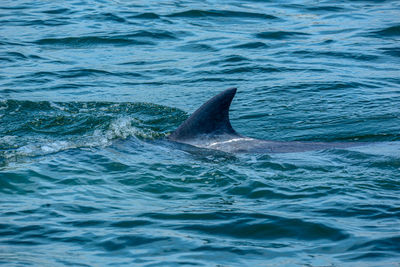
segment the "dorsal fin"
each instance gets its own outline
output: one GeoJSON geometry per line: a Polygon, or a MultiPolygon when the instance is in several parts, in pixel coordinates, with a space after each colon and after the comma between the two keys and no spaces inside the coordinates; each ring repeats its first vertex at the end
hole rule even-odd
{"type": "Polygon", "coordinates": [[[177,141],[192,139],[199,135],[210,134],[218,135],[223,134],[238,135],[232,127],[229,118],[229,108],[233,98],[236,93],[237,88],[230,88],[213,97],[201,106],[169,136],[169,139],[177,141]]]}

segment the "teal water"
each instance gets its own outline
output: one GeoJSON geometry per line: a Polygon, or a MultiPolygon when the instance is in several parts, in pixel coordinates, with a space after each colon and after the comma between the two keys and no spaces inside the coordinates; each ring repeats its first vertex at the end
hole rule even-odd
{"type": "Polygon", "coordinates": [[[258,1],[254,0],[194,1],[18,1],[1,1],[0,13],[0,265],[13,266],[400,266],[400,3],[396,1],[258,1]],[[256,138],[284,141],[365,142],[369,145],[354,148],[279,154],[233,154],[196,149],[183,149],[162,140],[207,99],[229,87],[238,87],[238,92],[231,109],[231,120],[234,128],[242,134],[256,138]]]}

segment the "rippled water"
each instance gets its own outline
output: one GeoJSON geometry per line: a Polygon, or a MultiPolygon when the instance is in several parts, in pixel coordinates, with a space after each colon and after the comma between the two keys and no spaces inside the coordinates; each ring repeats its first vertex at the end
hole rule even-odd
{"type": "Polygon", "coordinates": [[[150,266],[198,265],[205,266],[400,266],[400,23],[400,5],[398,1],[195,1],[2,1],[0,12],[0,264],[12,266],[103,266],[107,265],[150,266]],[[238,86],[238,93],[231,107],[232,124],[239,133],[256,138],[285,141],[365,142],[369,145],[354,148],[279,154],[232,154],[196,149],[183,149],[162,139],[206,100],[224,89],[238,86]]]}

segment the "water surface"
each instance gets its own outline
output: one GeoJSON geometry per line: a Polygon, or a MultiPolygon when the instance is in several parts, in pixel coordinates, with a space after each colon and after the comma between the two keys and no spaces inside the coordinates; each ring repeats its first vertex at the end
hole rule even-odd
{"type": "Polygon", "coordinates": [[[0,263],[9,266],[107,266],[111,265],[144,266],[399,266],[400,258],[400,70],[400,6],[398,1],[188,1],[73,1],[64,2],[2,1],[0,15],[0,263]],[[207,99],[228,87],[238,87],[238,92],[231,109],[232,126],[242,134],[256,138],[284,141],[365,142],[371,145],[348,149],[338,149],[282,154],[234,154],[195,149],[183,149],[162,140],[207,99]]]}

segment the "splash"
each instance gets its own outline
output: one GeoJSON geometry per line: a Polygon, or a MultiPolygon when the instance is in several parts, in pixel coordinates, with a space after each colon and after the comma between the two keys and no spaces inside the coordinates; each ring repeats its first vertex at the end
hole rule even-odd
{"type": "Polygon", "coordinates": [[[70,149],[103,147],[111,145],[114,140],[131,138],[139,142],[143,140],[161,138],[169,130],[172,119],[183,113],[171,108],[144,103],[119,103],[97,102],[78,102],[58,103],[45,101],[39,102],[8,100],[0,102],[0,116],[3,122],[0,126],[0,161],[11,161],[21,157],[41,156],[70,149]]]}

